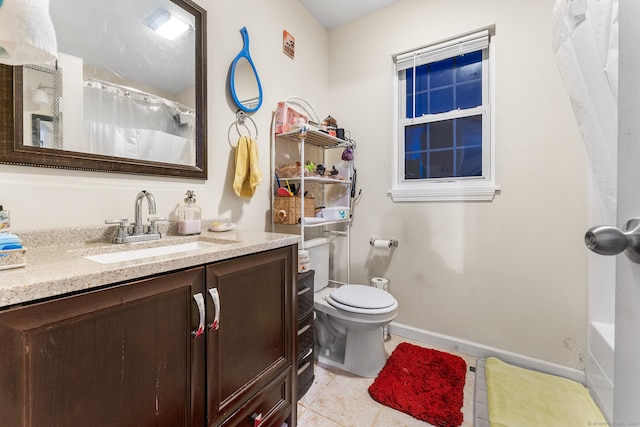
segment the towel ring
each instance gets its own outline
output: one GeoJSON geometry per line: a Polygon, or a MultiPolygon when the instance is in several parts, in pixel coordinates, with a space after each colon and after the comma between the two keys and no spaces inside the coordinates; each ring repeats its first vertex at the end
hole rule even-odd
{"type": "Polygon", "coordinates": [[[236,114],[236,118],[235,125],[237,131],[240,136],[243,136],[240,130],[238,125],[244,126],[248,131],[250,136],[252,136],[250,128],[246,124],[247,119],[252,123],[255,129],[255,139],[259,138],[258,137],[258,129],[256,124],[251,117],[247,115],[244,111],[239,110],[236,114]]]}

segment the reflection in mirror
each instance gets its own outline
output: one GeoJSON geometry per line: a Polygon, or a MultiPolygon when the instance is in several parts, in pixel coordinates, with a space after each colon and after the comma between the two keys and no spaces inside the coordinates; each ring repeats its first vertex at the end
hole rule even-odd
{"type": "Polygon", "coordinates": [[[117,0],[110,2],[99,0],[57,0],[50,5],[50,12],[57,34],[59,59],[48,67],[0,67],[0,126],[7,132],[0,132],[0,162],[96,170],[206,178],[206,104],[205,11],[190,0],[117,0]],[[53,128],[52,143],[34,143],[32,120],[36,115],[51,116],[53,128]],[[162,24],[178,19],[184,31],[180,34],[159,34],[164,30],[162,24]],[[21,123],[5,123],[11,117],[5,114],[14,106],[22,110],[21,123]],[[7,79],[11,79],[18,91],[14,93],[7,79]]]}
{"type": "Polygon", "coordinates": [[[236,97],[240,104],[250,110],[255,109],[258,104],[259,98],[259,94],[258,82],[251,66],[247,59],[243,57],[238,60],[235,65],[234,84],[236,97]]]}
{"type": "Polygon", "coordinates": [[[58,70],[36,65],[28,65],[23,68],[23,123],[24,129],[32,129],[31,134],[24,132],[23,139],[23,145],[30,146],[52,148],[61,148],[59,127],[60,119],[59,103],[60,99],[60,74],[58,70]],[[36,130],[40,135],[40,123],[45,121],[50,122],[46,125],[51,129],[45,145],[44,140],[36,136],[36,130]]]}
{"type": "Polygon", "coordinates": [[[194,109],[170,100],[122,86],[91,78],[84,81],[83,100],[84,105],[83,112],[81,146],[72,148],[78,151],[135,159],[189,165],[195,165],[195,113],[194,109]]]}
{"type": "Polygon", "coordinates": [[[251,113],[257,111],[260,107],[262,103],[262,86],[256,68],[250,55],[249,46],[249,37],[246,27],[242,27],[241,32],[243,39],[243,48],[234,59],[230,67],[229,85],[232,97],[235,103],[242,111],[251,113]]]}
{"type": "Polygon", "coordinates": [[[32,145],[34,146],[51,148],[53,145],[53,135],[54,131],[53,126],[53,117],[39,114],[32,114],[32,123],[31,127],[32,133],[32,145]]]}
{"type": "Polygon", "coordinates": [[[195,165],[195,110],[195,53],[194,16],[186,13],[168,0],[145,0],[133,2],[124,2],[117,7],[101,0],[85,0],[80,3],[73,0],[56,0],[51,7],[51,14],[57,33],[59,51],[58,68],[63,70],[64,82],[62,97],[81,107],[66,113],[62,149],[134,159],[189,165],[195,165]],[[181,32],[168,35],[161,32],[171,18],[182,24],[181,32]],[[90,34],[92,28],[105,28],[104,32],[85,38],[76,36],[80,34],[90,34]],[[86,18],[79,20],[76,14],[86,18]]]}

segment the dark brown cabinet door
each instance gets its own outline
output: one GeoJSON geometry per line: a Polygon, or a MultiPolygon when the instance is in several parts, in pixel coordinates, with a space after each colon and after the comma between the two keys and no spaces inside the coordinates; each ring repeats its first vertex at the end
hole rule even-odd
{"type": "Polygon", "coordinates": [[[181,426],[204,425],[204,341],[192,338],[192,330],[197,327],[197,310],[193,308],[193,295],[202,291],[204,286],[204,268],[199,268],[140,281],[0,312],[0,424],[10,426],[56,427],[85,426],[181,426]]]}
{"type": "MultiPolygon", "coordinates": [[[[219,299],[219,324],[207,333],[206,357],[207,361],[207,398],[208,426],[217,425],[232,415],[236,418],[251,399],[263,399],[264,390],[272,390],[275,397],[264,400],[272,403],[266,406],[256,400],[255,408],[259,408],[264,418],[269,420],[265,425],[280,425],[291,412],[295,419],[295,410],[292,406],[295,375],[290,375],[295,356],[294,345],[294,332],[296,328],[293,317],[295,304],[294,275],[297,245],[221,262],[206,267],[208,322],[213,324],[216,311],[211,294],[217,292],[219,299]]],[[[246,414],[244,422],[249,422],[250,414],[246,414]]]]}

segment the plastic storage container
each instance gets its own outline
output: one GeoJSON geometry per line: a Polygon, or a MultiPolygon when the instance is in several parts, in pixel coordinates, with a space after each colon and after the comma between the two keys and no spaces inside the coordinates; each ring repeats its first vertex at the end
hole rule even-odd
{"type": "Polygon", "coordinates": [[[330,207],[321,209],[321,214],[324,219],[328,221],[332,221],[345,220],[349,219],[350,212],[350,208],[342,206],[343,207],[330,207]]]}

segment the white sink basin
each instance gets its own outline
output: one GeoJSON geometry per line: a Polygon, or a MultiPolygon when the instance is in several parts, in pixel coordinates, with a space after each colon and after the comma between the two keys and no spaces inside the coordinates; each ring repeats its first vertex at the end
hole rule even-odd
{"type": "Polygon", "coordinates": [[[194,242],[171,245],[148,248],[122,251],[116,252],[84,256],[84,258],[103,264],[115,263],[135,260],[152,257],[168,255],[193,251],[219,246],[220,244],[203,241],[194,241],[194,242]]]}

